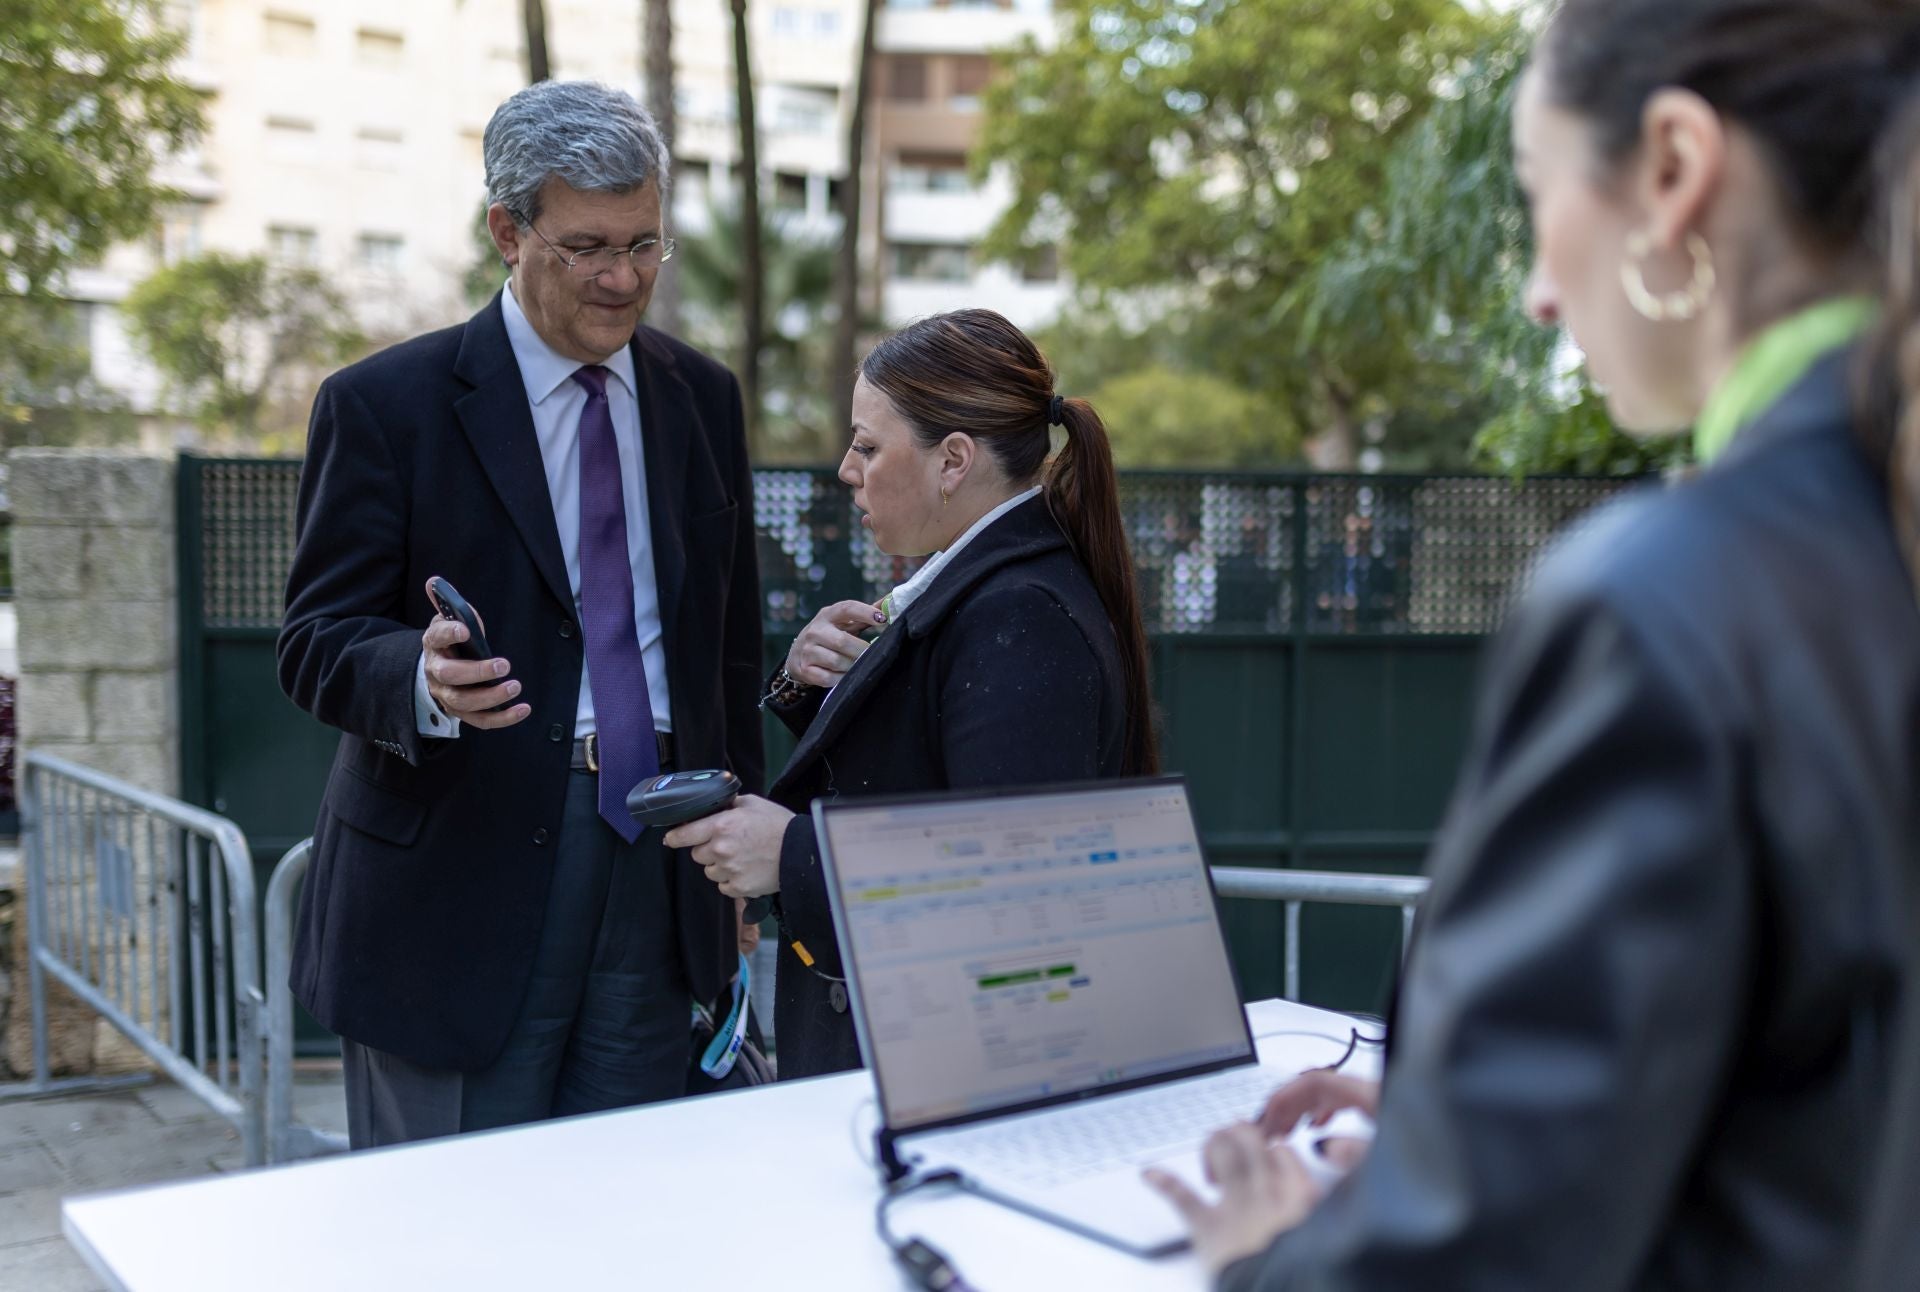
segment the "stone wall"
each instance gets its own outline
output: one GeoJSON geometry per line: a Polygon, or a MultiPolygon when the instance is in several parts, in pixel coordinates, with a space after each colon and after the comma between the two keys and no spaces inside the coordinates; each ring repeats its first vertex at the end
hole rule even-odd
{"type": "MultiPolygon", "coordinates": [[[[176,700],[178,652],[175,600],[174,464],[170,458],[100,450],[21,449],[9,455],[19,659],[18,728],[21,749],[55,754],[151,791],[178,793],[176,700]]],[[[119,1070],[145,1060],[111,1028],[56,987],[50,988],[49,1026],[56,1073],[119,1070]]],[[[25,962],[26,894],[18,893],[10,913],[13,986],[11,1010],[0,1000],[0,1032],[6,1039],[3,1065],[24,1076],[32,1066],[25,962]]],[[[79,896],[91,902],[97,895],[92,870],[77,865],[79,896]]],[[[144,889],[143,864],[134,862],[131,869],[144,889]]]]}
{"type": "Polygon", "coordinates": [[[13,553],[21,674],[18,697],[19,742],[25,748],[59,755],[157,792],[175,795],[178,789],[175,701],[178,654],[175,611],[174,467],[172,459],[102,451],[26,449],[11,454],[9,487],[14,513],[13,553]]]}

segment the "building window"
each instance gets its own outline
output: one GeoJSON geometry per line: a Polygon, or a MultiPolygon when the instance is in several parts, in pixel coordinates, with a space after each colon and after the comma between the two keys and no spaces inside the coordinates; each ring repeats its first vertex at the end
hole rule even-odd
{"type": "Polygon", "coordinates": [[[924,102],[927,98],[928,61],[924,56],[910,55],[895,55],[888,58],[887,98],[896,102],[924,102]]]}
{"type": "Polygon", "coordinates": [[[399,171],[404,165],[404,135],[399,129],[367,127],[357,131],[355,143],[355,163],[363,168],[387,171],[399,171]]]}
{"type": "Polygon", "coordinates": [[[833,9],[811,9],[788,5],[775,8],[773,19],[773,31],[778,36],[826,41],[838,39],[841,32],[841,14],[833,9]]]}
{"type": "Polygon", "coordinates": [[[267,53],[288,57],[312,57],[317,46],[317,27],[314,19],[309,16],[269,12],[264,17],[264,40],[267,53]]]}
{"type": "Polygon", "coordinates": [[[968,193],[972,188],[968,175],[966,157],[961,154],[927,153],[903,153],[891,169],[889,175],[889,191],[903,193],[968,193]]]}
{"type": "Polygon", "coordinates": [[[987,57],[979,55],[959,55],[953,61],[953,86],[949,101],[949,107],[956,111],[978,111],[980,97],[987,87],[991,74],[991,63],[987,57]]]}
{"type": "Polygon", "coordinates": [[[970,279],[971,271],[968,247],[947,244],[891,243],[890,247],[891,259],[891,277],[900,280],[951,283],[965,283],[970,279]]]}
{"type": "Polygon", "coordinates": [[[792,211],[804,211],[807,203],[807,180],[804,175],[781,172],[775,172],[774,206],[778,209],[792,211]]]}
{"type": "Polygon", "coordinates": [[[198,256],[202,250],[202,223],[199,208],[173,210],[163,215],[154,234],[154,256],[162,265],[172,265],[198,256]]]}
{"type": "Polygon", "coordinates": [[[404,247],[404,240],[399,235],[366,233],[359,236],[358,243],[358,260],[361,268],[369,272],[387,275],[397,275],[401,272],[404,247]]]}
{"type": "Polygon", "coordinates": [[[1033,284],[1046,284],[1056,282],[1059,277],[1058,249],[1052,245],[1031,250],[1024,258],[1021,267],[1022,282],[1033,284]]]}
{"type": "Polygon", "coordinates": [[[268,228],[268,249],[270,258],[279,264],[300,267],[311,267],[317,265],[319,257],[318,233],[310,227],[275,225],[268,228]]]}
{"type": "Polygon", "coordinates": [[[773,121],[775,130],[785,133],[809,135],[827,133],[834,127],[837,114],[837,99],[834,94],[809,91],[798,87],[779,87],[773,98],[773,121]]]}
{"type": "Polygon", "coordinates": [[[271,116],[266,120],[268,156],[276,160],[290,162],[312,162],[316,156],[317,142],[316,127],[314,121],[286,116],[271,116]]]}
{"type": "Polygon", "coordinates": [[[363,28],[356,32],[356,50],[359,61],[365,64],[377,66],[398,66],[404,59],[404,38],[400,33],[363,28]]]}
{"type": "Polygon", "coordinates": [[[185,35],[184,56],[189,59],[198,58],[202,52],[202,38],[199,0],[167,0],[164,9],[166,26],[185,35]]]}

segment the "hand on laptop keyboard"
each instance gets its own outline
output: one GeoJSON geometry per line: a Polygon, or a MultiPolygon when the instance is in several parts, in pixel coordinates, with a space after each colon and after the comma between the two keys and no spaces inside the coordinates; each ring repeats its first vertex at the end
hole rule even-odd
{"type": "Polygon", "coordinates": [[[1220,1186],[1220,1201],[1211,1203],[1186,1183],[1163,1171],[1150,1171],[1146,1181],[1178,1210],[1191,1231],[1194,1248],[1209,1271],[1217,1272],[1237,1258],[1265,1249],[1277,1235],[1301,1223],[1322,1196],[1299,1156],[1285,1143],[1271,1142],[1257,1126],[1243,1122],[1210,1136],[1203,1149],[1206,1175],[1220,1186]]]}
{"type": "Polygon", "coordinates": [[[1371,1120],[1378,1112],[1379,1082],[1325,1069],[1314,1069],[1303,1073],[1273,1093],[1255,1120],[1270,1139],[1289,1135],[1305,1118],[1314,1126],[1323,1125],[1344,1109],[1357,1110],[1371,1120]]]}

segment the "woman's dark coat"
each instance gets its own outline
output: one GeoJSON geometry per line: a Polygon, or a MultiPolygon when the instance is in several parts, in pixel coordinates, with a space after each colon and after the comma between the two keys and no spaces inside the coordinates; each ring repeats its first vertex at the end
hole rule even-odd
{"type": "Polygon", "coordinates": [[[1394,1016],[1377,1140],[1363,1164],[1297,1229],[1224,1273],[1223,1291],[1440,1289],[1607,1292],[1633,1288],[1792,1292],[1853,1286],[1877,1159],[1917,1092],[1891,1085],[1903,979],[1914,938],[1906,899],[1920,861],[1920,613],[1894,538],[1883,477],[1855,442],[1847,362],[1827,359],[1693,481],[1635,495],[1579,525],[1544,562],[1494,650],[1457,796],[1428,864],[1433,880],[1394,1016]]]}
{"type": "Polygon", "coordinates": [[[886,628],[828,698],[816,690],[782,716],[801,739],[769,797],[798,813],[783,840],[777,908],[786,932],[816,958],[810,971],[782,936],[776,989],[775,1042],[782,1079],[856,1068],[861,1062],[844,992],[820,975],[843,976],[809,808],[816,798],[933,792],[952,788],[1032,785],[1116,776],[1124,770],[1125,692],[1114,630],[1093,584],[1040,495],[1012,509],[975,536],[896,622],[886,628]]]}

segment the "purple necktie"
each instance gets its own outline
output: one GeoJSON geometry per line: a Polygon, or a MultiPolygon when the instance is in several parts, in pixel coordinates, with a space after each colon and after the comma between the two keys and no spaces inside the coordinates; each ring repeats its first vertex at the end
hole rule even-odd
{"type": "Polygon", "coordinates": [[[579,548],[583,634],[597,731],[600,815],[626,841],[633,842],[643,829],[626,809],[626,795],[636,784],[660,771],[650,695],[636,628],[634,594],[620,464],[606,390],[609,369],[595,364],[577,369],[572,376],[588,393],[579,424],[579,548]]]}

